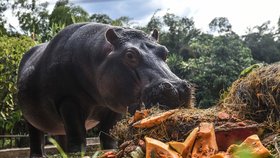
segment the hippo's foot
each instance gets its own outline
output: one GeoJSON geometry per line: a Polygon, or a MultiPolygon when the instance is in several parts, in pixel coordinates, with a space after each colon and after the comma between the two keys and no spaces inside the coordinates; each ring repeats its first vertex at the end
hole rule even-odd
{"type": "Polygon", "coordinates": [[[85,154],[85,152],[74,152],[72,153],[68,153],[67,156],[70,157],[76,157],[79,158],[77,157],[83,158],[85,154]]]}
{"type": "Polygon", "coordinates": [[[46,158],[47,156],[43,154],[34,154],[30,155],[30,158],[46,158]]]}
{"type": "Polygon", "coordinates": [[[106,133],[101,131],[99,134],[100,141],[100,145],[102,150],[112,149],[116,149],[118,148],[118,144],[117,139],[116,141],[113,137],[106,133]]]}

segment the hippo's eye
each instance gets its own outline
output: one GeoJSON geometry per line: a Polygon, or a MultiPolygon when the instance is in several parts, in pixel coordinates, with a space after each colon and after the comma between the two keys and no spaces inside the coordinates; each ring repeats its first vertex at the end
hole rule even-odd
{"type": "Polygon", "coordinates": [[[133,60],[134,56],[133,52],[127,52],[126,55],[127,59],[132,60],[133,60]]]}
{"type": "Polygon", "coordinates": [[[136,50],[130,49],[125,52],[125,56],[124,60],[125,58],[125,63],[126,63],[132,66],[137,66],[139,62],[139,52],[136,50]]]}
{"type": "Polygon", "coordinates": [[[166,61],[168,54],[167,52],[159,52],[158,55],[163,61],[166,61]]]}

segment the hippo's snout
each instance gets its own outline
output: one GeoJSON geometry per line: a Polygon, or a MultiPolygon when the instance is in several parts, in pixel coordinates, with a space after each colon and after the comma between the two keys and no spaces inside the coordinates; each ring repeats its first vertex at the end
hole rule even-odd
{"type": "Polygon", "coordinates": [[[144,90],[142,96],[142,100],[148,108],[153,105],[158,103],[163,107],[168,109],[172,108],[181,107],[179,106],[189,107],[191,106],[192,94],[192,86],[189,82],[182,80],[176,82],[164,81],[163,81],[151,84],[147,87],[144,90]]]}

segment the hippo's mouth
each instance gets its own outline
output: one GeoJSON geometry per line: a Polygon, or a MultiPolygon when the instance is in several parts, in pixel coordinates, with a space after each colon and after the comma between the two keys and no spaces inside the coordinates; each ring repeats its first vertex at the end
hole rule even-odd
{"type": "Polygon", "coordinates": [[[141,82],[141,79],[139,74],[137,70],[133,70],[134,74],[133,72],[135,80],[139,83],[141,82]]]}
{"type": "Polygon", "coordinates": [[[173,83],[173,84],[169,82],[160,82],[151,86],[146,87],[143,91],[141,96],[141,100],[145,105],[148,109],[149,108],[154,105],[158,104],[161,108],[166,109],[171,109],[179,107],[189,107],[191,106],[192,98],[192,89],[190,84],[184,81],[180,81],[179,83],[177,82],[173,83]]]}

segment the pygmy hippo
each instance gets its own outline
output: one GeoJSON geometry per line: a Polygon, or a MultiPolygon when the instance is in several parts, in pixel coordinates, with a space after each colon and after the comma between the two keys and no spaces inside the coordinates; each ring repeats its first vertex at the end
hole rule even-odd
{"type": "Polygon", "coordinates": [[[183,105],[190,106],[191,96],[191,85],[189,82],[182,80],[172,73],[165,62],[168,54],[167,48],[157,43],[159,36],[156,29],[149,36],[142,31],[134,29],[95,23],[80,23],[71,25],[67,27],[56,35],[50,42],[41,44],[34,47],[24,54],[19,67],[18,80],[18,96],[19,104],[25,119],[28,123],[31,149],[30,154],[31,157],[39,157],[44,155],[44,133],[48,133],[54,135],[66,135],[67,147],[67,152],[75,152],[83,150],[86,144],[86,131],[100,124],[100,130],[107,132],[126,111],[129,105],[142,102],[146,105],[151,105],[157,103],[170,108],[183,105]]]}

